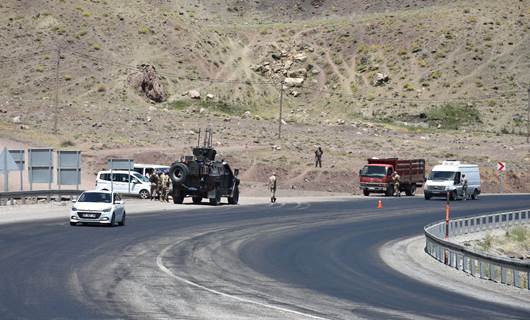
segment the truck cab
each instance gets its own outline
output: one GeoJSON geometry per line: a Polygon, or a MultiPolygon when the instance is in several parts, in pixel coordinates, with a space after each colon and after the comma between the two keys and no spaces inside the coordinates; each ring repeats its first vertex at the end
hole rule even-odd
{"type": "Polygon", "coordinates": [[[391,176],[394,170],[393,166],[386,164],[368,164],[363,167],[360,171],[360,183],[362,191],[365,196],[369,196],[370,193],[384,193],[388,196],[390,196],[392,191],[389,185],[391,182],[391,176]]]}

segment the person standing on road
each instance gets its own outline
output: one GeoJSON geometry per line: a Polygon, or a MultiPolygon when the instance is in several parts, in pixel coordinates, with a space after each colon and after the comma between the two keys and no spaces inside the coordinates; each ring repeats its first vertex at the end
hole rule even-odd
{"type": "Polygon", "coordinates": [[[157,172],[153,172],[149,178],[150,186],[150,199],[153,200],[153,196],[158,194],[158,187],[159,179],[157,174],[155,173],[157,172]]]}
{"type": "Polygon", "coordinates": [[[391,176],[393,184],[393,187],[394,195],[399,197],[401,196],[400,185],[400,178],[399,174],[395,171],[394,171],[391,176]]]}
{"type": "Polygon", "coordinates": [[[161,185],[161,194],[160,201],[164,201],[169,202],[169,197],[168,199],[169,193],[169,181],[170,181],[169,177],[166,173],[162,172],[160,177],[161,185]]]}
{"type": "Polygon", "coordinates": [[[319,145],[315,152],[315,167],[322,167],[322,159],[323,151],[321,147],[319,145]]]}
{"type": "Polygon", "coordinates": [[[467,193],[468,182],[467,178],[465,174],[462,174],[462,180],[461,178],[462,188],[462,194],[463,200],[466,200],[468,196],[467,193]]]}
{"type": "Polygon", "coordinates": [[[276,201],[276,197],[275,197],[277,186],[277,179],[276,174],[277,173],[273,172],[272,176],[269,177],[269,187],[271,194],[271,203],[275,203],[276,201]]]}

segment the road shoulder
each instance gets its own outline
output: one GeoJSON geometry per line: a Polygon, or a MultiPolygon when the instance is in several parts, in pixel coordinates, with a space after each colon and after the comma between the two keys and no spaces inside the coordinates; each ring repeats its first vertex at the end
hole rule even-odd
{"type": "Polygon", "coordinates": [[[517,288],[474,277],[461,271],[456,270],[438,262],[424,252],[425,242],[425,237],[423,235],[410,238],[395,240],[387,243],[380,248],[379,253],[384,262],[389,266],[399,272],[409,277],[436,287],[482,300],[494,303],[498,303],[525,310],[530,310],[530,290],[517,288]]]}

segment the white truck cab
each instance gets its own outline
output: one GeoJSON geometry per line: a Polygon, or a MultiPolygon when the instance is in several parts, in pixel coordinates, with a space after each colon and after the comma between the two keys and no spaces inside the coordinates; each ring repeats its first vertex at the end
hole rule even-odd
{"type": "Polygon", "coordinates": [[[478,165],[472,164],[466,164],[453,160],[442,161],[442,164],[434,166],[426,181],[424,188],[424,196],[427,201],[432,197],[447,197],[448,192],[450,200],[469,198],[474,199],[478,199],[481,189],[480,171],[478,165]],[[463,188],[462,175],[465,175],[467,180],[467,190],[465,196],[463,188]]]}

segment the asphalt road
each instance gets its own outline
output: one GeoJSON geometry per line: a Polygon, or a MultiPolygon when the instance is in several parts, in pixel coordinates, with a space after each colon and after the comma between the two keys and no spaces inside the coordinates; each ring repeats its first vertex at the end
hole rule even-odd
{"type": "MultiPolygon", "coordinates": [[[[424,225],[444,217],[444,201],[415,198],[383,199],[384,209],[375,209],[376,199],[316,203],[207,207],[203,210],[171,212],[157,212],[129,217],[125,227],[71,227],[63,220],[0,226],[0,319],[103,319],[126,318],[149,319],[400,319],[417,318],[450,319],[530,319],[530,314],[526,311],[477,300],[427,285],[402,275],[384,264],[378,254],[378,248],[388,241],[420,234],[424,225]]],[[[453,217],[530,207],[530,196],[489,196],[476,201],[457,201],[452,204],[453,217]]]]}

